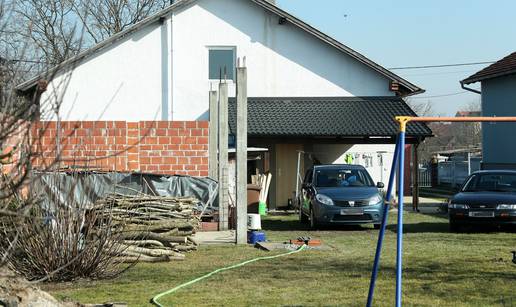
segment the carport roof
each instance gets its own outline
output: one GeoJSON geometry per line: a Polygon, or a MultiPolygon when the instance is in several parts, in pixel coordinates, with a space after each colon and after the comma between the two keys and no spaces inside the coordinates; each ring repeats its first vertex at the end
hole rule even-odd
{"type": "MultiPolygon", "coordinates": [[[[398,134],[399,124],[393,119],[399,115],[417,116],[400,97],[271,97],[267,98],[261,97],[248,98],[248,137],[301,137],[305,138],[318,137],[348,138],[353,137],[392,137],[398,134]]],[[[407,136],[412,137],[424,138],[432,135],[432,131],[424,123],[410,123],[407,128],[407,136]]],[[[231,133],[235,135],[236,127],[236,105],[234,97],[229,104],[229,124],[231,133]]]]}

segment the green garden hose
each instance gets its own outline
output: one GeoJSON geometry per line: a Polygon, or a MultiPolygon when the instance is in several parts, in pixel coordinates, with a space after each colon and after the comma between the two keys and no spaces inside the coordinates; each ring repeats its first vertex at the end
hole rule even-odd
{"type": "Polygon", "coordinates": [[[228,270],[234,269],[257,261],[264,260],[272,259],[286,256],[297,253],[305,249],[307,245],[303,245],[296,250],[281,254],[277,255],[271,256],[260,257],[245,261],[244,262],[227,267],[217,269],[207,274],[192,280],[177,286],[171,289],[161,293],[157,295],[152,298],[151,302],[157,306],[162,307],[164,306],[157,300],[164,296],[175,292],[180,289],[191,285],[202,280],[212,276],[212,275],[228,270]]]}

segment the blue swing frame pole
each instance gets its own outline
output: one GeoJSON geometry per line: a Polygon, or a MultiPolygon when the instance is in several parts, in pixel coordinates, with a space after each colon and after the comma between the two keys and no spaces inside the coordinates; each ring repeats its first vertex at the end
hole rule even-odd
{"type": "Polygon", "coordinates": [[[403,198],[404,192],[404,163],[405,133],[405,129],[400,129],[401,131],[399,135],[400,142],[399,140],[400,151],[399,155],[398,190],[398,208],[397,231],[397,243],[396,266],[396,307],[401,307],[402,299],[402,260],[403,238],[403,220],[404,202],[403,198]]]}
{"type": "MultiPolygon", "coordinates": [[[[411,121],[416,122],[516,122],[516,117],[423,117],[401,116],[396,116],[396,120],[400,125],[398,138],[396,144],[395,156],[393,162],[393,166],[389,183],[388,191],[392,190],[392,178],[396,168],[394,163],[398,163],[399,176],[398,177],[398,196],[399,202],[398,209],[397,232],[396,276],[396,306],[401,307],[402,299],[402,259],[403,237],[403,208],[404,202],[403,198],[404,190],[404,163],[405,135],[407,123],[411,121]]],[[[386,223],[386,213],[382,219],[382,224],[377,247],[367,302],[367,307],[371,307],[373,298],[380,256],[386,223]]],[[[388,203],[384,208],[384,213],[388,212],[388,203]]],[[[389,200],[390,193],[386,196],[389,200]]]]}
{"type": "Polygon", "coordinates": [[[371,277],[369,290],[366,307],[371,307],[373,300],[375,287],[375,283],[377,278],[378,270],[380,262],[381,252],[386,228],[389,209],[389,203],[392,197],[392,191],[394,184],[394,177],[396,172],[397,162],[399,157],[400,148],[399,144],[400,140],[399,135],[396,140],[395,150],[394,152],[388,184],[388,187],[385,202],[383,209],[382,221],[378,239],[373,268],[371,277]]]}

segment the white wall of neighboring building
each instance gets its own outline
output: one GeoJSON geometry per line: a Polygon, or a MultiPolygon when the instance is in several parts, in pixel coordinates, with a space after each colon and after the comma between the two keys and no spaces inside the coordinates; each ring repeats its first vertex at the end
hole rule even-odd
{"type": "Polygon", "coordinates": [[[352,145],[342,144],[320,144],[316,145],[313,145],[313,154],[324,164],[346,164],[346,155],[351,154],[354,158],[352,164],[358,164],[365,167],[375,182],[382,182],[387,186],[388,181],[391,170],[392,161],[394,155],[395,145],[391,144],[356,144],[352,145]]]}
{"type": "MultiPolygon", "coordinates": [[[[163,22],[157,21],[132,33],[77,63],[64,92],[62,84],[67,75],[60,75],[52,81],[41,100],[52,100],[57,95],[64,95],[60,115],[62,119],[73,120],[185,120],[208,119],[208,90],[217,88],[219,82],[208,79],[208,47],[221,46],[235,46],[237,58],[245,58],[248,69],[248,93],[249,97],[299,96],[391,96],[388,79],[338,50],[291,24],[279,25],[277,16],[249,1],[235,0],[198,0],[172,13],[163,22]]],[[[235,83],[229,80],[230,95],[235,95],[235,83]]]]}

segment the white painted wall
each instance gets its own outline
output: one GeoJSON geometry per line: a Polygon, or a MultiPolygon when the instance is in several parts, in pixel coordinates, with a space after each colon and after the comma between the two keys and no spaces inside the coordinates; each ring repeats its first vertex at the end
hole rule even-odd
{"type": "MultiPolygon", "coordinates": [[[[343,53],[290,24],[278,25],[278,17],[249,1],[237,0],[199,0],[173,13],[163,24],[156,22],[141,29],[81,62],[75,68],[65,92],[62,85],[66,75],[62,75],[52,81],[42,100],[48,100],[56,96],[64,95],[60,114],[61,118],[71,120],[125,120],[129,121],[163,119],[185,120],[208,119],[208,92],[211,87],[216,87],[218,82],[208,80],[208,47],[213,46],[236,46],[237,57],[245,57],[248,70],[248,96],[389,96],[394,94],[388,90],[389,80],[343,53]]],[[[230,94],[234,95],[236,85],[230,80],[230,94]]]]}
{"type": "MultiPolygon", "coordinates": [[[[389,96],[394,94],[388,90],[388,80],[373,70],[290,24],[279,25],[277,17],[249,1],[235,0],[200,0],[191,6],[176,12],[173,17],[173,118],[179,120],[188,120],[207,118],[208,102],[208,92],[210,85],[216,87],[218,83],[208,81],[208,46],[236,46],[238,58],[246,57],[248,71],[248,93],[250,97],[263,96],[267,97],[282,96],[389,96]]],[[[230,94],[234,94],[234,84],[230,81],[230,94]]]]}
{"type": "Polygon", "coordinates": [[[395,147],[393,144],[357,144],[353,145],[341,144],[319,144],[313,146],[313,154],[324,164],[346,164],[345,160],[346,154],[351,154],[356,157],[352,164],[358,164],[365,167],[375,182],[383,182],[387,186],[391,168],[395,147]],[[370,163],[368,166],[364,157],[370,157],[370,163]]]}
{"type": "MultiPolygon", "coordinates": [[[[162,80],[168,78],[169,70],[162,71],[162,42],[167,45],[168,41],[161,38],[164,33],[169,42],[168,23],[162,25],[158,22],[141,29],[130,36],[78,63],[71,74],[62,74],[56,77],[49,85],[48,90],[42,95],[42,105],[63,95],[60,116],[63,120],[125,120],[132,121],[161,119],[161,105],[163,100],[167,102],[168,98],[162,99],[162,80]]],[[[169,46],[165,46],[165,55],[168,54],[169,46]]],[[[165,94],[170,95],[167,87],[165,94]]]]}

